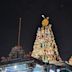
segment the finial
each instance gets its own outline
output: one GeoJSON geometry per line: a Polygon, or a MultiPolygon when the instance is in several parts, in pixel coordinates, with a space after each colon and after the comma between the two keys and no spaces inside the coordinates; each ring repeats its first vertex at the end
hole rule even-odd
{"type": "Polygon", "coordinates": [[[42,20],[42,26],[44,27],[48,25],[49,23],[49,17],[45,17],[44,15],[41,16],[45,19],[42,20]]]}
{"type": "Polygon", "coordinates": [[[46,18],[44,17],[46,16],[42,15],[43,18],[46,18]]]}

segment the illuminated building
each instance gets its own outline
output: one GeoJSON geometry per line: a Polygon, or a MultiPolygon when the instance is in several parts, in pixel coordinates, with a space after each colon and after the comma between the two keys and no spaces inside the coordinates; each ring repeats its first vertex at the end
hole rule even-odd
{"type": "MultiPolygon", "coordinates": [[[[49,24],[49,17],[47,17],[45,18],[43,14],[42,16],[44,19],[42,21],[42,27],[40,27],[38,28],[36,38],[33,46],[33,50],[31,54],[31,52],[26,54],[21,45],[20,44],[20,38],[21,22],[21,17],[20,19],[19,28],[18,41],[18,45],[12,48],[11,52],[9,53],[9,57],[5,58],[5,57],[0,58],[2,59],[0,67],[1,72],[67,72],[65,71],[70,72],[72,72],[71,70],[67,68],[67,64],[63,61],[62,60],[58,52],[58,48],[56,44],[52,29],[51,30],[51,26],[53,25],[49,24]]],[[[72,59],[71,58],[69,62],[71,63],[72,59]]]]}

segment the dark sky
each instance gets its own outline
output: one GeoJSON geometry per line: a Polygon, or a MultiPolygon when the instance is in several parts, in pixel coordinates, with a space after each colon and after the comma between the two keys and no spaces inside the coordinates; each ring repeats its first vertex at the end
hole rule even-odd
{"type": "Polygon", "coordinates": [[[40,25],[42,19],[41,16],[42,14],[46,14],[45,15],[50,17],[50,22],[52,25],[52,27],[56,41],[57,44],[59,49],[60,54],[62,58],[62,59],[67,60],[72,54],[72,4],[71,0],[5,0],[3,1],[4,0],[0,1],[0,57],[3,56],[8,56],[9,53],[12,47],[14,47],[17,43],[18,26],[19,17],[22,17],[22,21],[21,38],[21,44],[25,50],[30,51],[32,51],[33,41],[34,43],[37,28],[41,25],[41,23],[40,25]]]}

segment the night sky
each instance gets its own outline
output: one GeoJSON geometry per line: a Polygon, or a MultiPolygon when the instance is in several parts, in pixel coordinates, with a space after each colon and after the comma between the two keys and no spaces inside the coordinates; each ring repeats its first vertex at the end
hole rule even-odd
{"type": "Polygon", "coordinates": [[[4,0],[0,1],[0,57],[3,56],[8,56],[9,52],[10,52],[11,48],[17,45],[17,39],[18,29],[19,17],[23,18],[22,19],[22,23],[21,36],[21,44],[23,47],[25,51],[32,51],[33,48],[32,48],[34,40],[35,40],[36,32],[38,27],[41,26],[41,22],[42,18],[41,15],[44,14],[45,16],[49,16],[50,18],[50,22],[52,25],[53,32],[55,37],[56,42],[58,46],[59,52],[63,60],[67,60],[72,54],[72,4],[71,0],[5,0],[3,1],[4,0]]]}

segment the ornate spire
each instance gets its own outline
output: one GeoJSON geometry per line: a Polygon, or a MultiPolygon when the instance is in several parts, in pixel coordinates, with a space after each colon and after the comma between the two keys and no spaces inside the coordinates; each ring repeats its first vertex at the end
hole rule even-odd
{"type": "Polygon", "coordinates": [[[58,62],[62,60],[61,59],[59,55],[57,46],[55,42],[53,32],[51,28],[51,26],[53,25],[49,24],[49,17],[44,18],[46,17],[43,15],[41,16],[45,19],[42,20],[42,27],[40,28],[38,28],[36,39],[34,43],[32,54],[32,58],[33,57],[37,59],[40,59],[44,62],[48,62],[46,63],[50,62],[49,63],[53,62],[58,61],[58,62]]]}

